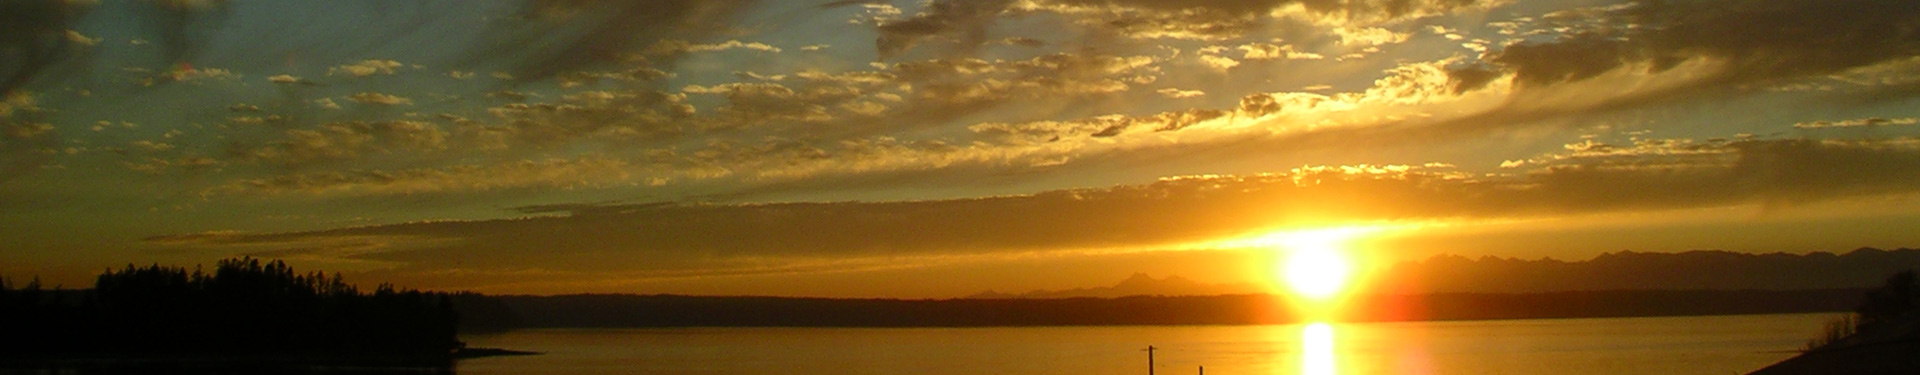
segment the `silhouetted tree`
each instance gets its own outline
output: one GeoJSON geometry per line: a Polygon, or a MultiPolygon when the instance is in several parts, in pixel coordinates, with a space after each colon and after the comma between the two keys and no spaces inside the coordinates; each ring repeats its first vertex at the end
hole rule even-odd
{"type": "Polygon", "coordinates": [[[1853,313],[1827,323],[1821,335],[1809,341],[1806,346],[1806,350],[1815,350],[1847,342],[1849,338],[1859,333],[1880,331],[1882,326],[1898,324],[1904,322],[1910,323],[1920,319],[1920,276],[1913,270],[1904,270],[1889,276],[1881,286],[1867,292],[1864,299],[1855,309],[1853,313]]]}
{"type": "Polygon", "coordinates": [[[1859,325],[1868,326],[1892,321],[1915,318],[1916,312],[1920,312],[1920,279],[1912,269],[1894,274],[1889,277],[1882,286],[1869,292],[1865,300],[1856,310],[1859,315],[1859,325]]]}
{"type": "Polygon", "coordinates": [[[219,261],[212,273],[159,265],[108,270],[97,276],[93,292],[81,296],[78,303],[47,303],[37,279],[21,290],[0,279],[0,337],[5,337],[0,356],[95,355],[146,356],[204,355],[228,356],[247,355],[317,357],[447,358],[462,345],[457,339],[458,320],[447,294],[405,290],[384,283],[373,293],[361,293],[337,274],[297,273],[283,262],[240,258],[219,261]]]}

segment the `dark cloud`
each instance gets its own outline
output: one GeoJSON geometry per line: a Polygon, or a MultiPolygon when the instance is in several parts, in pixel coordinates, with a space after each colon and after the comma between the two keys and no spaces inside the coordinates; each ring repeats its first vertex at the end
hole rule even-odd
{"type": "MultiPolygon", "coordinates": [[[[1624,42],[1595,35],[1582,35],[1547,43],[1521,43],[1508,46],[1491,59],[1492,63],[1512,69],[1518,84],[1525,86],[1541,86],[1587,79],[1612,70],[1634,60],[1630,58],[1624,42]]],[[[1485,83],[1485,71],[1471,67],[1461,69],[1454,77],[1459,80],[1461,88],[1475,81],[1485,83]]]]}
{"type": "Polygon", "coordinates": [[[191,63],[193,58],[199,53],[206,36],[212,29],[220,27],[229,15],[229,8],[226,0],[145,0],[140,11],[151,32],[157,36],[163,60],[171,64],[191,63]]]}
{"type": "Polygon", "coordinates": [[[624,63],[642,62],[667,65],[678,56],[643,56],[642,52],[660,41],[672,39],[695,40],[729,30],[735,17],[758,2],[751,0],[660,0],[638,1],[612,0],[535,0],[527,3],[520,16],[503,18],[484,33],[485,45],[473,49],[469,64],[493,61],[513,61],[512,76],[521,79],[541,79],[624,63]]]}
{"type": "Polygon", "coordinates": [[[22,93],[0,95],[0,160],[0,180],[0,184],[38,171],[51,155],[47,151],[59,144],[59,138],[54,126],[45,121],[46,110],[37,106],[33,96],[22,93]]]}
{"type": "Polygon", "coordinates": [[[1457,95],[1470,91],[1481,89],[1494,80],[1499,78],[1503,75],[1494,69],[1487,66],[1474,64],[1453,68],[1448,71],[1451,92],[1457,95]]]}
{"type": "Polygon", "coordinates": [[[13,95],[19,89],[43,72],[70,57],[77,43],[66,36],[70,29],[92,7],[88,2],[49,0],[0,1],[0,96],[13,95]]]}
{"type": "Polygon", "coordinates": [[[889,0],[838,0],[825,3],[820,6],[823,8],[836,8],[850,6],[872,4],[889,4],[889,0]]]}
{"type": "Polygon", "coordinates": [[[358,169],[281,174],[235,180],[201,191],[201,196],[264,196],[294,194],[310,196],[333,195],[364,196],[400,196],[436,193],[467,193],[493,191],[533,191],[590,187],[603,187],[631,182],[632,174],[638,167],[624,161],[593,157],[513,160],[483,164],[465,164],[434,168],[358,169]]]}
{"type": "MultiPolygon", "coordinates": [[[[1455,12],[1468,9],[1504,4],[1506,1],[1492,0],[1301,0],[1297,2],[1311,12],[1352,22],[1378,22],[1421,17],[1455,12]]],[[[1225,0],[1219,2],[1251,2],[1255,0],[1225,0]]]]}
{"type": "Polygon", "coordinates": [[[861,96],[860,91],[840,86],[815,86],[803,92],[776,83],[730,83],[710,87],[696,86],[686,87],[683,91],[694,94],[715,94],[726,98],[728,104],[720,109],[733,117],[728,126],[745,126],[767,121],[825,122],[834,118],[828,112],[827,105],[841,103],[861,96]]]}
{"type": "Polygon", "coordinates": [[[1829,74],[1920,55],[1920,3],[1901,0],[1866,0],[1850,1],[1788,0],[1774,1],[1720,0],[1689,2],[1647,2],[1613,11],[1608,22],[1637,25],[1566,36],[1553,41],[1516,43],[1489,54],[1485,60],[1516,75],[1518,83],[1539,86],[1584,80],[1632,64],[1644,64],[1652,72],[1664,71],[1688,60],[1705,59],[1722,64],[1711,77],[1683,90],[1722,89],[1731,86],[1829,74]]]}
{"type": "Polygon", "coordinates": [[[1082,14],[1080,24],[1091,26],[1098,30],[1136,37],[1158,37],[1167,36],[1183,38],[1223,39],[1241,36],[1265,26],[1273,19],[1267,14],[1281,6],[1298,2],[1290,0],[1197,0],[1175,1],[1127,0],[1058,0],[1047,2],[1049,8],[1066,13],[1082,14]]]}
{"type": "Polygon", "coordinates": [[[987,33],[989,27],[1015,3],[1010,0],[936,0],[928,4],[921,12],[907,19],[883,23],[877,26],[880,35],[875,45],[882,60],[889,60],[926,39],[937,37],[948,37],[956,39],[958,54],[964,56],[980,46],[991,41],[987,33]]]}
{"type": "Polygon", "coordinates": [[[1280,21],[1270,15],[1276,11],[1290,6],[1301,5],[1312,17],[1341,24],[1368,24],[1450,13],[1465,9],[1490,6],[1502,2],[1483,0],[1398,0],[1376,1],[1301,0],[1047,0],[1026,4],[1002,0],[940,0],[929,3],[927,7],[912,17],[878,24],[876,46],[883,61],[890,59],[926,40],[939,38],[952,39],[955,47],[948,53],[966,57],[979,47],[992,42],[991,30],[1001,19],[1045,12],[1066,16],[1069,21],[1096,31],[1141,38],[1228,39],[1240,37],[1280,21]]]}

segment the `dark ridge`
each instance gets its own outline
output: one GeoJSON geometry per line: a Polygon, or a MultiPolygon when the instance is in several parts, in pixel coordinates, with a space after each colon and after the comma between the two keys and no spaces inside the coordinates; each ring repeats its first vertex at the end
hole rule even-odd
{"type": "Polygon", "coordinates": [[[1840,254],[1818,252],[1799,254],[1776,253],[1755,254],[1720,251],[1694,251],[1679,253],[1649,253],[1628,251],[1604,254],[1590,260],[1572,262],[1550,259],[1529,260],[1489,257],[1473,259],[1450,255],[1438,256],[1421,261],[1401,263],[1392,268],[1379,283],[1400,293],[1529,293],[1583,290],[1781,290],[1855,288],[1878,284],[1880,276],[1920,266],[1920,250],[1903,248],[1894,250],[1863,248],[1840,254]]]}

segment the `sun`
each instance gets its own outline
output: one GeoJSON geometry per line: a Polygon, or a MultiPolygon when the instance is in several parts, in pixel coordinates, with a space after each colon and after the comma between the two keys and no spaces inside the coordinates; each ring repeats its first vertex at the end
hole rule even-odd
{"type": "Polygon", "coordinates": [[[1339,247],[1351,234],[1344,231],[1308,231],[1292,233],[1283,243],[1287,252],[1279,271],[1283,280],[1298,295],[1313,299],[1324,299],[1337,295],[1345,289],[1352,275],[1353,266],[1339,247]]]}
{"type": "Polygon", "coordinates": [[[1299,295],[1316,299],[1324,299],[1338,294],[1344,289],[1351,274],[1351,265],[1343,256],[1334,249],[1324,248],[1300,248],[1292,250],[1286,259],[1282,270],[1285,281],[1299,295]]]}
{"type": "Polygon", "coordinates": [[[1287,284],[1297,293],[1308,298],[1322,299],[1336,295],[1345,288],[1351,272],[1351,265],[1342,255],[1329,249],[1295,249],[1287,258],[1282,271],[1287,284]]]}

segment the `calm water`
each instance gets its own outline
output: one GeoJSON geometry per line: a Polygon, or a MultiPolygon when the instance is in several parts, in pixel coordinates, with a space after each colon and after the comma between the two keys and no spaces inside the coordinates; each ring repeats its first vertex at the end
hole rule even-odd
{"type": "Polygon", "coordinates": [[[484,358],[460,362],[458,374],[721,374],[840,375],[844,374],[1005,375],[1147,374],[1147,345],[1155,345],[1156,375],[1190,375],[1203,370],[1210,375],[1457,374],[1707,374],[1720,375],[1744,373],[1791,356],[1832,314],[1343,324],[1328,325],[854,329],[838,328],[754,328],[535,330],[466,338],[470,345],[547,352],[539,356],[484,358]]]}

